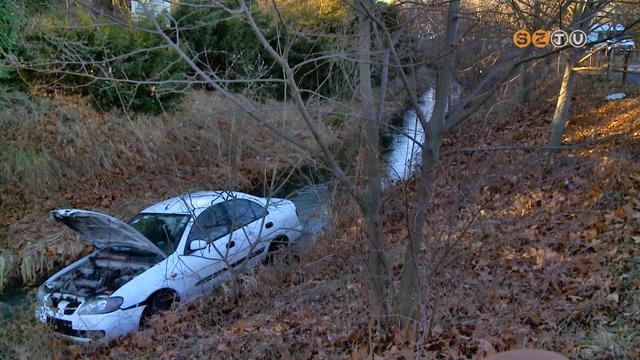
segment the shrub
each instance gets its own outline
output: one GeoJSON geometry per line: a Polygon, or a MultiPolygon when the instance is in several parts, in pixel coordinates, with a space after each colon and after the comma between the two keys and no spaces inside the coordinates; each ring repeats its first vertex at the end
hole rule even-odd
{"type": "MultiPolygon", "coordinates": [[[[177,35],[187,42],[186,47],[193,58],[197,59],[198,65],[217,74],[221,77],[237,80],[247,80],[264,78],[268,76],[273,62],[253,33],[250,27],[240,18],[230,16],[225,10],[208,6],[193,6],[201,3],[201,1],[182,2],[175,11],[174,16],[182,32],[177,35]]],[[[237,82],[228,87],[232,90],[239,91],[251,86],[253,90],[262,90],[269,89],[272,85],[264,83],[257,84],[249,82],[237,82]]],[[[255,19],[263,25],[263,18],[258,12],[255,19]]]]}
{"type": "MultiPolygon", "coordinates": [[[[148,25],[142,21],[131,27],[114,24],[108,19],[95,21],[88,13],[79,11],[71,18],[74,26],[68,26],[67,19],[50,16],[27,32],[26,41],[30,47],[23,52],[24,63],[37,65],[21,73],[21,78],[33,87],[70,94],[78,93],[89,96],[100,110],[123,106],[129,109],[154,113],[173,108],[189,84],[180,81],[197,75],[157,34],[139,30],[148,25]]],[[[233,80],[228,86],[230,90],[240,92],[248,90],[263,96],[281,98],[285,95],[282,70],[267,52],[241,17],[230,15],[226,10],[206,5],[211,3],[203,0],[182,1],[172,16],[178,23],[179,33],[167,31],[167,35],[177,40],[185,51],[206,71],[214,73],[221,78],[233,80]]],[[[339,2],[331,0],[321,3],[316,12],[320,18],[314,19],[299,11],[285,14],[288,24],[285,29],[270,9],[256,5],[252,11],[256,21],[273,47],[286,53],[288,62],[295,70],[294,77],[305,96],[314,93],[332,97],[350,97],[354,90],[351,81],[355,76],[355,66],[351,61],[328,57],[321,60],[315,58],[333,52],[340,37],[334,34],[354,31],[353,14],[339,2]],[[310,28],[316,29],[308,32],[318,35],[300,35],[310,28]]],[[[385,7],[385,20],[393,26],[394,10],[385,7]]]]}
{"type": "Polygon", "coordinates": [[[0,82],[10,85],[15,85],[18,79],[15,71],[11,66],[8,57],[22,55],[26,52],[26,48],[21,38],[21,34],[24,30],[29,17],[38,13],[49,9],[52,0],[26,0],[22,1],[16,0],[5,0],[0,2],[0,82]]]}
{"type": "MultiPolygon", "coordinates": [[[[286,22],[302,29],[311,32],[320,31],[325,33],[334,32],[338,32],[345,26],[355,19],[348,3],[342,0],[306,0],[282,1],[276,1],[279,10],[279,14],[274,12],[270,14],[274,21],[278,21],[281,16],[286,22]]],[[[273,10],[273,0],[258,0],[260,7],[269,11],[273,10]]]]}
{"type": "MultiPolygon", "coordinates": [[[[181,38],[185,40],[191,55],[198,60],[200,65],[233,80],[276,79],[272,82],[257,82],[235,83],[230,90],[241,91],[249,87],[259,94],[270,97],[283,98],[285,89],[282,82],[282,69],[274,64],[274,60],[267,52],[256,38],[249,25],[239,18],[230,16],[225,10],[208,6],[191,6],[202,2],[198,0],[187,3],[183,2],[177,9],[174,15],[181,29],[181,38]]],[[[277,28],[278,19],[264,7],[256,6],[252,9],[254,18],[273,47],[277,49],[287,48],[287,59],[290,66],[294,67],[316,56],[330,51],[332,44],[329,38],[321,36],[283,36],[287,29],[277,28]]],[[[294,75],[301,88],[319,92],[324,95],[336,95],[337,86],[332,86],[332,80],[336,71],[336,60],[330,59],[321,61],[310,61],[298,67],[294,75]]],[[[334,11],[326,17],[332,23],[323,30],[334,29],[336,25],[334,11]]],[[[291,21],[296,22],[297,17],[292,17],[291,21]]]]}
{"type": "Polygon", "coordinates": [[[113,107],[123,107],[133,110],[154,113],[172,109],[177,103],[186,85],[178,82],[185,79],[188,66],[185,62],[181,61],[175,51],[167,47],[160,36],[133,28],[93,20],[87,13],[78,12],[76,20],[79,26],[60,26],[62,20],[55,18],[48,18],[46,24],[36,27],[26,34],[26,39],[29,44],[29,54],[23,60],[28,63],[37,64],[29,70],[24,72],[23,77],[31,85],[39,88],[70,94],[78,93],[89,96],[98,109],[105,111],[113,107]]]}
{"type": "Polygon", "coordinates": [[[9,1],[5,2],[0,2],[0,81],[6,81],[13,78],[14,74],[10,67],[7,59],[7,55],[16,53],[20,47],[19,36],[20,28],[25,19],[24,9],[14,2],[9,1]]]}
{"type": "Polygon", "coordinates": [[[104,50],[95,55],[99,59],[120,59],[109,62],[107,66],[98,66],[95,71],[107,78],[112,77],[116,79],[129,79],[151,82],[146,84],[104,80],[91,84],[89,88],[92,98],[99,107],[105,108],[123,105],[126,107],[147,112],[158,112],[164,109],[171,109],[175,107],[185,86],[175,83],[161,83],[165,81],[185,80],[188,67],[171,48],[164,47],[164,40],[156,35],[120,27],[108,26],[97,28],[93,39],[95,47],[104,50]]]}

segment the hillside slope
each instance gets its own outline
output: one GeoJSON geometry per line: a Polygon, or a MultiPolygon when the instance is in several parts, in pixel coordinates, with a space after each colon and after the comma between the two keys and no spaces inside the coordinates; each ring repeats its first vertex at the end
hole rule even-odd
{"type": "MultiPolygon", "coordinates": [[[[436,194],[425,230],[429,236],[422,255],[424,287],[421,325],[409,342],[400,337],[384,338],[369,328],[366,301],[364,247],[354,210],[346,200],[335,206],[336,229],[316,239],[299,260],[262,267],[244,277],[239,304],[229,301],[225,287],[198,303],[155,319],[150,327],[97,350],[56,341],[46,329],[15,324],[3,336],[3,350],[40,356],[43,350],[65,357],[199,358],[366,358],[374,354],[388,358],[473,358],[498,351],[522,347],[537,347],[557,351],[572,359],[638,358],[640,346],[636,331],[640,322],[640,224],[640,93],[631,90],[627,99],[609,103],[603,98],[616,87],[602,79],[581,78],[565,140],[566,148],[558,151],[539,150],[546,142],[550,115],[553,110],[552,97],[544,97],[531,108],[504,108],[496,113],[482,113],[447,138],[436,194]]],[[[410,180],[385,193],[385,235],[390,257],[396,265],[406,239],[405,222],[405,197],[413,195],[415,184],[410,180]]]]}

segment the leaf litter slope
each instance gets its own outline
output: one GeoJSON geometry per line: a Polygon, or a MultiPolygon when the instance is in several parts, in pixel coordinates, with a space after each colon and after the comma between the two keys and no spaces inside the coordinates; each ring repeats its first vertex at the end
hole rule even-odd
{"type": "MultiPolygon", "coordinates": [[[[223,358],[363,358],[372,353],[387,358],[472,358],[507,349],[533,347],[549,349],[577,359],[637,358],[639,321],[640,233],[640,174],[640,103],[637,92],[629,91],[629,98],[613,103],[602,100],[614,85],[581,79],[564,144],[581,144],[568,150],[550,152],[521,149],[486,151],[459,151],[463,148],[496,147],[512,144],[538,146],[547,144],[549,116],[554,109],[551,97],[530,108],[506,109],[492,115],[480,114],[447,139],[429,220],[424,229],[429,238],[420,259],[425,282],[421,314],[424,324],[414,336],[385,338],[369,330],[366,303],[364,244],[353,206],[346,200],[336,207],[337,228],[317,239],[299,261],[262,268],[244,276],[239,304],[230,304],[224,288],[189,309],[175,311],[156,319],[150,327],[96,351],[49,341],[64,354],[82,357],[129,356],[168,358],[218,357],[223,358]]],[[[412,196],[416,184],[409,180],[386,193],[384,233],[393,264],[398,264],[406,235],[406,197],[412,196]]],[[[400,270],[397,265],[392,267],[396,276],[400,270]]]]}
{"type": "MultiPolygon", "coordinates": [[[[430,236],[421,258],[426,282],[422,309],[426,325],[409,341],[400,337],[389,339],[368,331],[364,281],[366,268],[361,254],[364,246],[357,220],[348,204],[341,207],[339,228],[317,240],[300,262],[266,268],[248,276],[239,305],[228,304],[222,295],[200,304],[192,311],[173,313],[161,318],[154,327],[123,339],[99,354],[114,355],[130,352],[168,358],[213,355],[231,358],[358,358],[371,352],[390,358],[469,358],[518,347],[539,347],[559,352],[570,358],[636,358],[638,347],[640,257],[637,250],[640,245],[640,204],[637,193],[640,188],[640,105],[637,92],[616,103],[602,100],[613,85],[581,80],[564,143],[582,146],[550,153],[530,149],[460,152],[460,148],[513,145],[545,146],[553,101],[543,101],[534,107],[501,111],[489,122],[483,113],[448,138],[437,184],[437,193],[424,231],[430,236]]],[[[405,237],[405,198],[412,195],[416,183],[409,181],[385,194],[385,234],[393,262],[397,264],[405,237]]]]}

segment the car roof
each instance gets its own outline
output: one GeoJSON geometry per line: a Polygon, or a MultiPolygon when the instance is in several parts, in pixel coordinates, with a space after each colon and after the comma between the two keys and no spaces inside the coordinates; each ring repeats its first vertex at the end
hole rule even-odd
{"type": "Polygon", "coordinates": [[[625,27],[621,24],[600,23],[602,24],[597,24],[593,25],[590,31],[593,32],[599,32],[620,31],[624,31],[625,27]]]}
{"type": "Polygon", "coordinates": [[[178,196],[162,201],[144,209],[141,213],[183,214],[190,214],[197,215],[206,208],[217,203],[225,201],[232,198],[253,200],[263,204],[262,199],[245,193],[228,191],[202,191],[198,192],[193,192],[178,196]]]}

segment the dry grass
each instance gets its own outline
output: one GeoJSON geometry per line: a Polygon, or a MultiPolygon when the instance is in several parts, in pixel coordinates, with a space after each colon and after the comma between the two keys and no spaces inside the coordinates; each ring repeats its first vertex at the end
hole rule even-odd
{"type": "MultiPolygon", "coordinates": [[[[0,93],[0,166],[0,271],[0,290],[9,283],[34,284],[46,274],[76,258],[88,250],[85,244],[45,219],[48,210],[67,207],[86,208],[128,218],[141,208],[158,200],[193,190],[222,188],[242,190],[255,189],[257,185],[267,183],[274,171],[279,174],[301,165],[319,165],[299,149],[258,125],[228,100],[212,92],[192,91],[175,113],[158,116],[125,113],[115,110],[105,113],[95,112],[86,98],[74,97],[39,98],[17,93],[0,93]]],[[[346,168],[353,166],[352,156],[357,150],[360,121],[351,121],[357,116],[358,106],[348,103],[309,101],[307,105],[317,128],[346,168]]],[[[260,113],[274,120],[277,126],[309,145],[314,146],[314,140],[293,104],[269,100],[255,104],[260,113]]],[[[406,106],[406,98],[398,79],[390,83],[383,112],[385,117],[397,116],[406,106]]],[[[416,74],[419,83],[428,84],[429,69],[422,68],[416,74]]]]}
{"type": "MultiPolygon", "coordinates": [[[[425,285],[422,314],[424,320],[414,337],[386,339],[368,328],[369,315],[366,308],[365,267],[361,254],[364,246],[357,220],[345,212],[334,233],[319,239],[299,264],[257,270],[256,280],[237,306],[214,297],[191,311],[171,314],[149,333],[129,336],[91,356],[115,356],[126,353],[160,358],[208,356],[212,354],[226,358],[365,358],[374,354],[388,358],[476,358],[495,351],[524,347],[546,348],[576,359],[637,359],[638,340],[640,259],[637,249],[640,184],[636,144],[639,119],[626,114],[635,110],[633,98],[612,104],[602,101],[612,85],[596,87],[586,79],[576,98],[575,111],[565,140],[584,133],[594,134],[592,146],[551,154],[530,150],[453,153],[444,160],[429,221],[425,229],[430,236],[422,257],[425,285]],[[207,319],[212,310],[221,311],[214,322],[207,319]],[[610,134],[630,134],[610,142],[610,134]],[[613,128],[612,133],[594,130],[613,128]],[[595,118],[582,116],[590,114],[601,114],[595,118]]],[[[482,122],[471,122],[466,131],[453,134],[448,146],[472,147],[482,145],[526,144],[543,145],[546,137],[550,103],[530,111],[516,108],[493,119],[488,132],[482,122]]],[[[406,236],[403,214],[406,196],[411,196],[415,184],[410,181],[387,193],[385,200],[385,232],[391,260],[397,265],[406,236]]]]}
{"type": "MultiPolygon", "coordinates": [[[[638,146],[637,92],[630,91],[631,99],[610,103],[602,99],[616,84],[582,80],[564,142],[592,142],[588,146],[551,154],[532,150],[453,152],[444,157],[429,221],[425,228],[430,238],[422,253],[424,287],[422,321],[414,337],[386,339],[368,328],[369,316],[366,306],[366,268],[361,254],[366,246],[349,201],[336,201],[336,228],[312,243],[299,262],[259,268],[245,278],[240,302],[232,305],[224,295],[224,289],[190,308],[173,312],[157,319],[151,329],[125,337],[103,349],[88,349],[48,340],[50,352],[65,357],[195,358],[200,357],[239,358],[363,358],[375,355],[391,358],[473,359],[492,352],[521,347],[536,347],[554,350],[574,359],[632,359],[638,357],[640,255],[637,250],[640,233],[640,188],[638,146]]],[[[445,142],[446,149],[513,144],[544,145],[553,99],[548,98],[534,107],[479,115],[445,142]]],[[[404,183],[384,195],[385,235],[395,275],[406,236],[405,221],[405,198],[413,195],[415,182],[404,183]]],[[[41,353],[24,345],[30,337],[41,335],[30,326],[34,320],[27,320],[19,341],[6,348],[38,357],[41,353]]]]}
{"type": "MultiPolygon", "coordinates": [[[[0,199],[0,264],[13,264],[1,267],[0,285],[19,279],[31,285],[44,274],[78,257],[87,247],[45,219],[47,212],[55,208],[74,207],[92,209],[127,218],[143,207],[158,200],[193,190],[222,188],[248,190],[266,182],[272,171],[279,173],[308,162],[307,154],[259,126],[227,100],[210,92],[196,91],[190,94],[175,113],[162,116],[128,115],[119,111],[97,113],[81,98],[57,98],[52,100],[28,97],[19,93],[7,93],[0,95],[3,110],[0,114],[0,199]]],[[[269,102],[256,105],[261,112],[273,118],[278,126],[307,143],[313,143],[292,104],[269,102]]],[[[318,128],[330,143],[335,143],[339,134],[321,120],[336,106],[317,103],[309,106],[318,116],[318,128]]],[[[351,128],[339,131],[355,131],[351,128]]]]}

